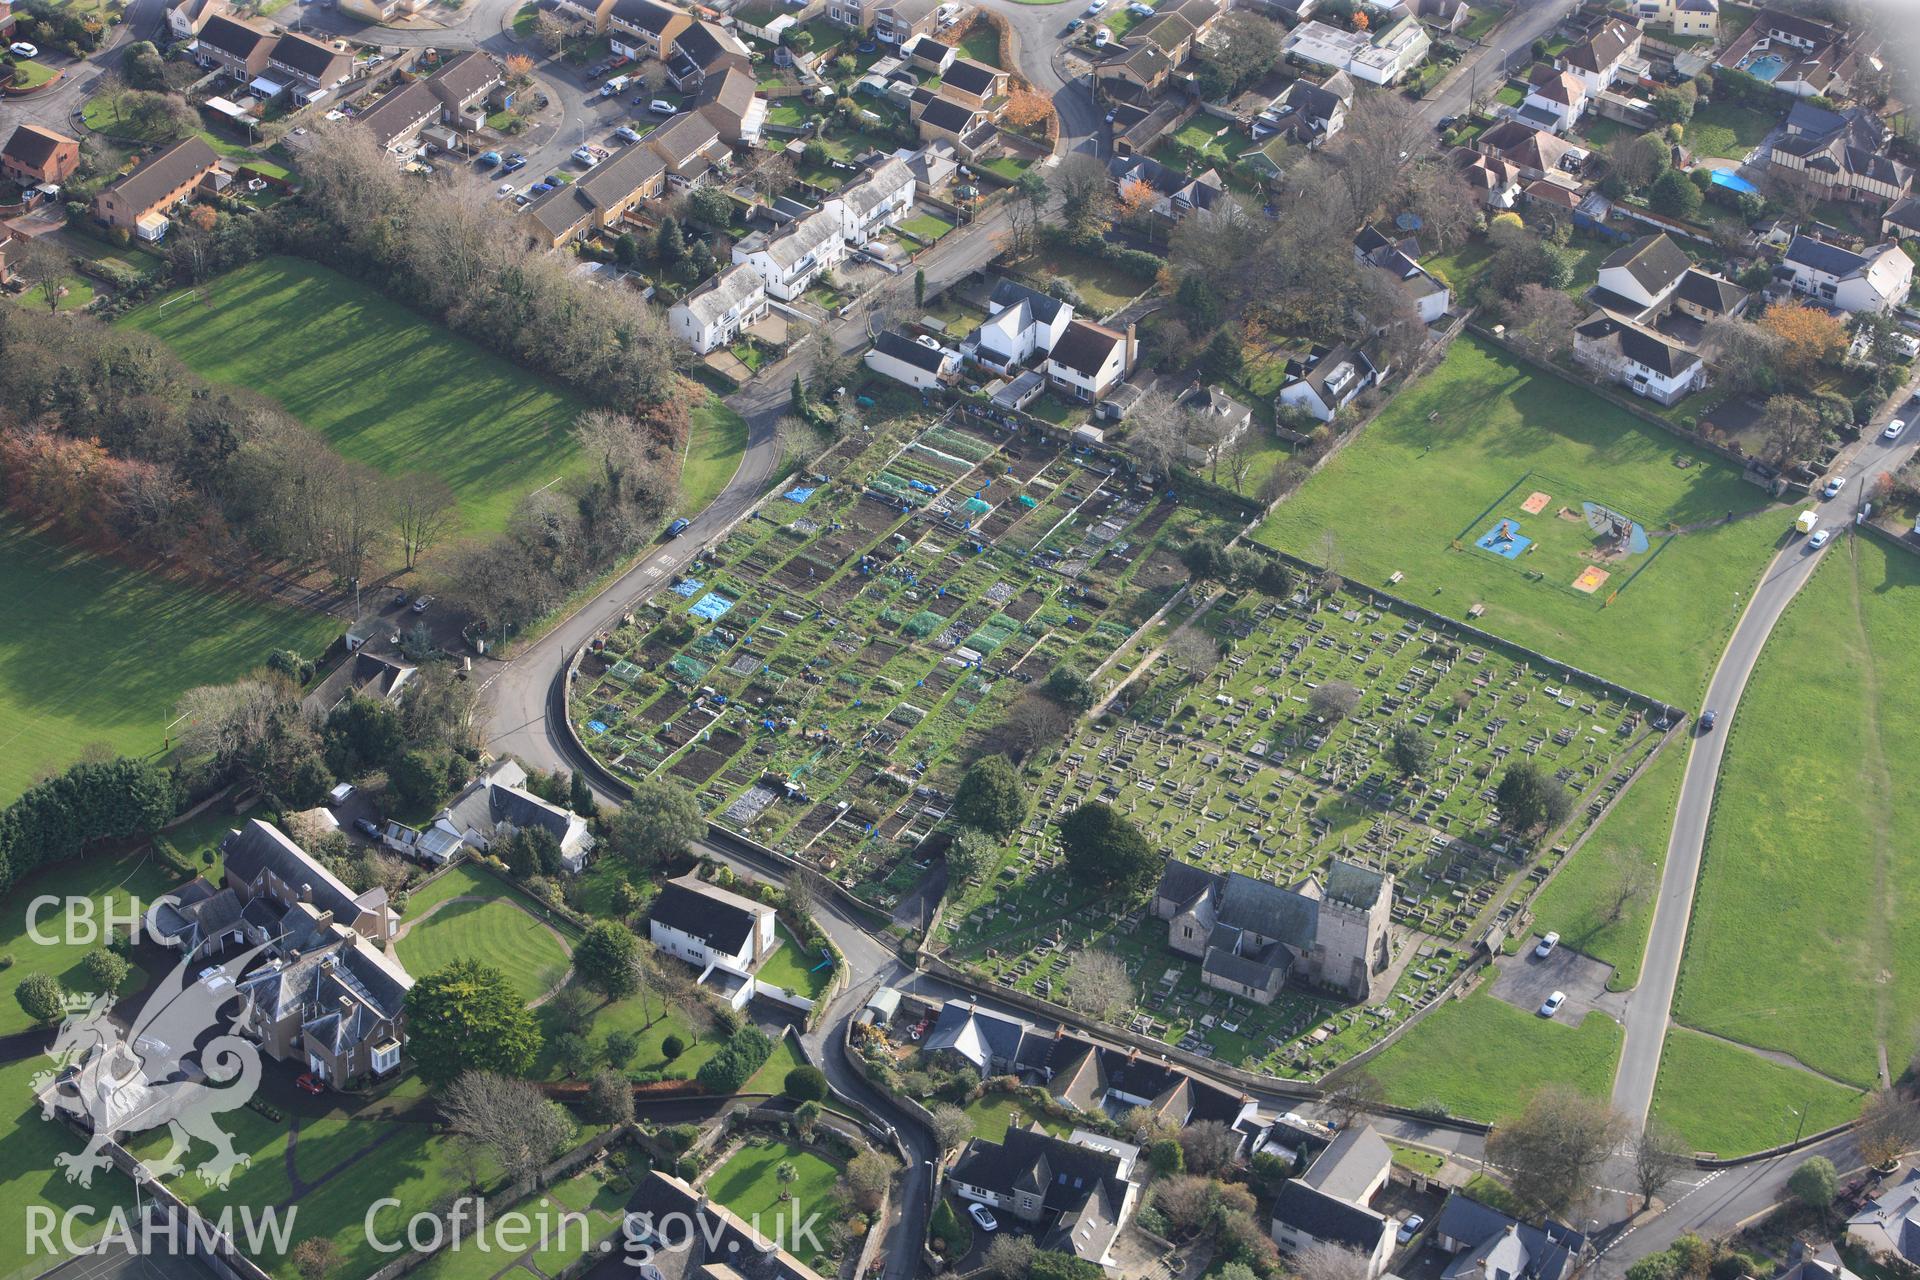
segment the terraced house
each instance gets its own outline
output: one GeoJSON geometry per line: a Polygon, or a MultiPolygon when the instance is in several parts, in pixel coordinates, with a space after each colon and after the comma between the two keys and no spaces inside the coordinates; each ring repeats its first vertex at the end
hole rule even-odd
{"type": "Polygon", "coordinates": [[[132,172],[99,191],[90,210],[95,220],[110,228],[123,229],[142,240],[159,241],[170,225],[168,214],[204,185],[211,187],[224,185],[215,151],[199,137],[187,137],[145,160],[132,172]]]}

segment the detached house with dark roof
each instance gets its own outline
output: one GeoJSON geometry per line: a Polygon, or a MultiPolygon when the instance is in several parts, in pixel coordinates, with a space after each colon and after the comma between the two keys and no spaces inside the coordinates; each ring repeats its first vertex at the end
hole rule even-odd
{"type": "Polygon", "coordinates": [[[1276,397],[1276,405],[1301,407],[1322,423],[1329,421],[1365,390],[1382,382],[1390,371],[1379,366],[1366,348],[1342,343],[1330,349],[1316,345],[1303,357],[1289,359],[1283,384],[1276,397]]]}
{"type": "Polygon", "coordinates": [[[0,151],[0,175],[25,187],[64,183],[80,165],[80,151],[78,141],[36,124],[23,122],[16,127],[0,151]]]}
{"type": "Polygon", "coordinates": [[[1868,108],[1857,106],[1836,112],[1797,100],[1789,111],[1784,128],[1773,134],[1768,159],[1772,169],[1792,174],[1827,199],[1890,203],[1904,198],[1913,188],[1913,169],[1888,154],[1892,134],[1868,108]]]}
{"type": "Polygon", "coordinates": [[[1445,315],[1451,304],[1450,289],[1417,261],[1418,243],[1412,236],[1396,240],[1369,224],[1355,238],[1354,249],[1357,262],[1385,271],[1400,282],[1413,302],[1422,322],[1429,325],[1436,323],[1445,315]]]}
{"type": "Polygon", "coordinates": [[[708,79],[730,69],[751,73],[751,61],[747,48],[731,32],[711,22],[698,20],[681,32],[674,42],[674,50],[666,60],[668,80],[683,93],[698,90],[708,79]]]}
{"type": "Polygon", "coordinates": [[[1054,1038],[1021,1019],[989,1011],[967,1000],[947,1000],[923,1042],[923,1053],[948,1054],[972,1067],[982,1079],[1002,1074],[1043,1075],[1054,1046],[1054,1038]]]}
{"type": "Polygon", "coordinates": [[[1794,293],[1834,309],[1847,312],[1883,312],[1906,301],[1913,283],[1913,264],[1896,242],[1888,242],[1855,252],[1801,233],[1794,235],[1773,275],[1794,293]]]}
{"type": "Polygon", "coordinates": [[[525,790],[527,775],[517,762],[509,758],[494,762],[426,826],[417,830],[396,821],[389,821],[382,838],[389,849],[432,865],[445,864],[468,849],[484,851],[522,829],[542,828],[559,845],[562,868],[571,874],[583,870],[596,843],[583,818],[525,790]]]}
{"type": "Polygon", "coordinates": [[[1847,1220],[1846,1233],[1848,1241],[1866,1249],[1873,1258],[1895,1260],[1909,1268],[1920,1267],[1920,1169],[1910,1169],[1897,1182],[1883,1190],[1875,1199],[1865,1204],[1847,1220]]]}
{"type": "Polygon", "coordinates": [[[1055,386],[1077,401],[1093,403],[1105,396],[1131,372],[1135,362],[1136,342],[1132,325],[1123,333],[1077,317],[1070,321],[1047,356],[1046,375],[1055,386]]]}
{"type": "Polygon", "coordinates": [[[1644,71],[1644,63],[1640,58],[1642,34],[1636,25],[1610,18],[1590,37],[1566,49],[1555,59],[1554,68],[1578,78],[1592,94],[1608,89],[1618,80],[1631,76],[1636,77],[1644,71]]]}
{"type": "Polygon", "coordinates": [[[878,335],[862,360],[867,368],[924,393],[946,385],[957,376],[960,365],[960,353],[945,347],[931,336],[911,337],[891,329],[878,335]]]}
{"type": "Polygon", "coordinates": [[[1168,922],[1168,944],[1174,951],[1201,961],[1203,984],[1268,1005],[1290,978],[1361,1002],[1371,997],[1374,981],[1391,962],[1390,914],[1394,881],[1391,875],[1336,857],[1327,867],[1325,888],[1314,877],[1291,889],[1233,872],[1219,874],[1176,860],[1168,862],[1152,900],[1152,915],[1168,922]]]}
{"type": "Polygon", "coordinates": [[[1549,1219],[1540,1225],[1516,1219],[1456,1190],[1451,1193],[1431,1226],[1433,1247],[1454,1257],[1442,1274],[1444,1280],[1567,1280],[1586,1264],[1590,1247],[1586,1236],[1565,1224],[1549,1219]]]}
{"type": "Polygon", "coordinates": [[[1364,1259],[1369,1279],[1382,1273],[1393,1250],[1395,1223],[1371,1207],[1371,1201],[1388,1179],[1392,1151],[1371,1125],[1360,1121],[1347,1127],[1314,1153],[1305,1173],[1284,1183],[1275,1198],[1271,1236],[1284,1254],[1296,1255],[1319,1244],[1350,1250],[1364,1259]]]}
{"type": "Polygon", "coordinates": [[[1707,369],[1698,349],[1706,326],[1712,320],[1741,314],[1750,299],[1748,293],[1731,282],[1696,267],[1676,241],[1659,232],[1622,247],[1604,261],[1587,298],[1599,308],[1574,328],[1573,354],[1576,362],[1602,378],[1618,383],[1634,393],[1669,405],[1705,384],[1707,369]]]}
{"type": "Polygon", "coordinates": [[[167,216],[205,183],[216,182],[219,176],[218,156],[206,142],[197,136],[188,136],[146,159],[134,171],[102,189],[92,201],[91,214],[97,221],[111,228],[124,229],[140,240],[160,241],[170,224],[167,216]]]}
{"type": "Polygon", "coordinates": [[[698,982],[716,988],[733,1008],[743,1008],[757,992],[795,1000],[776,988],[761,988],[753,976],[778,944],[776,910],[769,905],[706,882],[690,874],[668,881],[650,908],[649,929],[653,945],[698,970],[698,982]]]}
{"type": "Polygon", "coordinates": [[[988,299],[989,318],[976,329],[965,346],[975,359],[1002,374],[1050,353],[1074,318],[1074,309],[1064,301],[1004,278],[994,288],[988,299]]]}
{"type": "Polygon", "coordinates": [[[1040,1131],[1014,1127],[999,1144],[977,1138],[970,1140],[947,1171],[948,1184],[960,1198],[1004,1212],[1030,1225],[1041,1249],[1068,1253],[1104,1268],[1113,1264],[1113,1245],[1137,1204],[1139,1186],[1133,1175],[1140,1151],[1129,1144],[1081,1130],[1064,1139],[1040,1131]]]}

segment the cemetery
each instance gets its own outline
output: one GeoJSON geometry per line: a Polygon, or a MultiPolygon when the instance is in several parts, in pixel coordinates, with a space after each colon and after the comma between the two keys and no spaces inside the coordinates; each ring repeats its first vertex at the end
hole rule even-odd
{"type": "Polygon", "coordinates": [[[818,471],[775,494],[594,644],[571,687],[570,714],[580,738],[605,766],[627,779],[669,778],[695,792],[713,821],[808,862],[878,906],[890,909],[927,869],[909,855],[939,823],[974,742],[1059,661],[1078,657],[1089,669],[1114,652],[1188,578],[1171,550],[1193,536],[1224,537],[1225,519],[1112,475],[1092,457],[955,415],[934,424],[845,438],[818,463],[818,471]]]}
{"type": "Polygon", "coordinates": [[[1180,1047],[1278,1075],[1316,1075],[1373,1043],[1443,991],[1491,925],[1509,925],[1565,846],[1543,852],[1500,830],[1493,790],[1508,765],[1527,759],[1559,779],[1575,799],[1575,829],[1596,819],[1663,736],[1643,708],[1498,649],[1448,633],[1353,590],[1322,598],[1303,588],[1284,601],[1253,592],[1224,596],[1187,627],[1205,631],[1206,644],[1170,642],[1095,719],[1081,723],[1060,748],[1035,760],[1028,772],[1037,803],[995,870],[950,903],[939,937],[949,956],[1012,988],[1058,1000],[1074,954],[1091,945],[1117,952],[1133,977],[1137,1004],[1127,1018],[1133,1029],[1180,1047]],[[1168,948],[1165,923],[1148,917],[1145,905],[1092,895],[1068,878],[1049,829],[1057,818],[1094,799],[1125,812],[1150,840],[1185,861],[1282,885],[1298,885],[1336,855],[1393,873],[1395,951],[1387,998],[1361,1009],[1290,986],[1266,1006],[1201,985],[1198,966],[1168,948]],[[1405,777],[1387,757],[1392,734],[1413,727],[1431,748],[1420,775],[1405,777]],[[1349,684],[1358,696],[1345,715],[1322,717],[1312,703],[1317,689],[1349,684]]]}

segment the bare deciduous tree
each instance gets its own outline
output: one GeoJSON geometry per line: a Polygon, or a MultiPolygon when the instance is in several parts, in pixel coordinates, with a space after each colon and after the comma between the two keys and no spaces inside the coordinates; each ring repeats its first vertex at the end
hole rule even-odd
{"type": "Polygon", "coordinates": [[[1300,1280],[1366,1280],[1369,1274],[1368,1259],[1356,1250],[1324,1242],[1317,1242],[1294,1255],[1293,1268],[1300,1280]]]}
{"type": "Polygon", "coordinates": [[[433,473],[414,472],[401,477],[396,483],[392,499],[394,530],[402,549],[405,565],[409,569],[416,567],[419,559],[457,530],[459,523],[459,508],[452,489],[442,477],[433,473]]]}
{"type": "Polygon", "coordinates": [[[1105,164],[1089,152],[1076,151],[1067,154],[1054,169],[1048,183],[1064,221],[1073,227],[1092,227],[1107,220],[1113,205],[1113,189],[1105,164]]]}
{"type": "Polygon", "coordinates": [[[1894,1089],[1883,1088],[1871,1093],[1865,1105],[1854,1136],[1862,1158],[1871,1166],[1883,1166],[1897,1159],[1906,1152],[1920,1146],[1920,1106],[1894,1089]]]}
{"type": "Polygon", "coordinates": [[[1385,1091],[1377,1079],[1363,1067],[1351,1067],[1338,1070],[1327,1080],[1323,1103],[1328,1113],[1342,1129],[1352,1126],[1362,1114],[1385,1101],[1385,1091]]]}
{"type": "Polygon", "coordinates": [[[1672,1130],[1657,1120],[1650,1120],[1634,1144],[1634,1185],[1643,1197],[1643,1208],[1650,1207],[1654,1198],[1691,1159],[1684,1144],[1672,1130]]]}
{"type": "Polygon", "coordinates": [[[1229,1168],[1236,1160],[1241,1143],[1241,1135],[1223,1122],[1216,1120],[1204,1120],[1184,1126],[1178,1137],[1188,1169],[1201,1174],[1217,1174],[1229,1168]]]}
{"type": "Polygon", "coordinates": [[[1109,951],[1082,949],[1073,958],[1066,972],[1064,1002],[1075,1011],[1102,1021],[1111,1021],[1118,1012],[1131,1006],[1135,998],[1134,984],[1120,959],[1109,951]]]}
{"type": "Polygon", "coordinates": [[[462,1073],[438,1098],[438,1104],[451,1129],[465,1141],[485,1149],[496,1160],[511,1184],[518,1184],[540,1170],[574,1135],[575,1125],[560,1106],[547,1098],[536,1083],[487,1072],[470,1071],[462,1073]]]}
{"type": "Polygon", "coordinates": [[[1582,313],[1577,303],[1562,290],[1538,284],[1523,285],[1509,310],[1508,332],[1515,345],[1535,359],[1548,362],[1571,347],[1573,326],[1580,321],[1582,313]]]}
{"type": "Polygon", "coordinates": [[[244,679],[230,684],[189,689],[173,708],[180,723],[173,740],[185,758],[210,757],[223,764],[255,751],[272,730],[276,716],[292,703],[291,688],[282,681],[267,679],[244,679]]]}
{"type": "Polygon", "coordinates": [[[37,238],[27,238],[12,256],[13,271],[27,287],[29,293],[36,288],[42,291],[42,299],[50,312],[57,311],[63,291],[62,283],[71,270],[69,255],[52,242],[37,238]]]}
{"type": "Polygon", "coordinates": [[[320,511],[324,563],[336,581],[345,585],[356,582],[393,525],[390,489],[385,476],[368,465],[341,460],[320,511]]]}
{"type": "Polygon", "coordinates": [[[943,1152],[953,1150],[973,1135],[973,1124],[963,1109],[948,1103],[941,1103],[931,1108],[930,1115],[934,1134],[943,1152]]]}
{"type": "Polygon", "coordinates": [[[1488,1159],[1508,1173],[1517,1194],[1543,1211],[1562,1216],[1585,1201],[1591,1193],[1597,1173],[1619,1141],[1622,1120],[1606,1103],[1567,1087],[1554,1085],[1537,1089],[1520,1115],[1500,1126],[1486,1140],[1488,1159]]]}
{"type": "Polygon", "coordinates": [[[1188,626],[1179,630],[1167,641],[1164,652],[1170,663],[1184,671],[1191,678],[1195,678],[1209,670],[1219,661],[1219,643],[1199,627],[1188,626]]]}
{"type": "Polygon", "coordinates": [[[1333,680],[1320,683],[1309,696],[1309,707],[1315,715],[1330,721],[1338,721],[1353,713],[1358,707],[1361,697],[1360,691],[1352,684],[1342,681],[1333,680]]]}

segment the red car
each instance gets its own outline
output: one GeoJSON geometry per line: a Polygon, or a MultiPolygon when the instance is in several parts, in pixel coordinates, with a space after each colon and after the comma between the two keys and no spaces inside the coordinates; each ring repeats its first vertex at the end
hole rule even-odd
{"type": "Polygon", "coordinates": [[[319,1095],[325,1092],[327,1086],[321,1078],[312,1073],[302,1073],[295,1081],[296,1088],[311,1095],[319,1095]]]}

